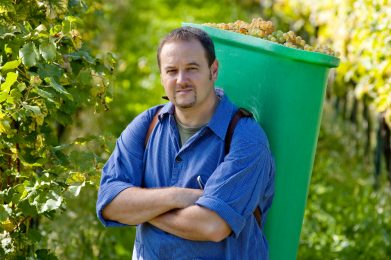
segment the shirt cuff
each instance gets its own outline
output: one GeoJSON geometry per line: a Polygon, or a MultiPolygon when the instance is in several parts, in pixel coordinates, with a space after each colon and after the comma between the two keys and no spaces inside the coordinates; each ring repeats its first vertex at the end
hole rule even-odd
{"type": "Polygon", "coordinates": [[[112,182],[112,183],[104,185],[103,188],[101,185],[101,187],[98,194],[98,198],[96,206],[96,210],[97,216],[98,218],[105,227],[127,226],[128,225],[124,224],[114,221],[104,219],[102,215],[102,211],[105,207],[107,205],[121,192],[126,189],[135,186],[129,183],[119,182],[112,182]]]}
{"type": "Polygon", "coordinates": [[[230,206],[225,202],[215,197],[205,196],[201,196],[196,202],[197,205],[202,206],[211,210],[215,212],[222,218],[225,220],[232,230],[235,238],[239,238],[238,237],[245,224],[245,218],[239,214],[230,206]]]}

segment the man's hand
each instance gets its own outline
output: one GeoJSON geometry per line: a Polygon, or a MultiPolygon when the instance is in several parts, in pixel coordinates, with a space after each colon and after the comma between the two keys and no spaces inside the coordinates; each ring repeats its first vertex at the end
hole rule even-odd
{"type": "Polygon", "coordinates": [[[103,209],[102,214],[105,219],[119,222],[124,224],[135,225],[143,223],[171,210],[184,208],[194,204],[202,194],[202,190],[185,188],[171,187],[167,188],[147,189],[134,187],[123,190],[103,209]]]}

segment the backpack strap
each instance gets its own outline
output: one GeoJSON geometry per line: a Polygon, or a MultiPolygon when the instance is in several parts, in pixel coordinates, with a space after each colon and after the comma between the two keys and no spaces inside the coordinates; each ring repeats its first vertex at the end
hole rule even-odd
{"type": "Polygon", "coordinates": [[[231,120],[227,129],[225,140],[225,152],[226,156],[229,152],[230,150],[230,145],[231,143],[234,130],[239,120],[243,117],[253,117],[253,114],[247,110],[243,108],[239,108],[231,119],[231,120]]]}
{"type": "Polygon", "coordinates": [[[160,111],[162,107],[160,107],[157,111],[152,119],[152,121],[151,121],[147,132],[145,137],[144,146],[145,147],[147,146],[150,136],[153,130],[156,125],[158,120],[158,116],[160,111]]]}
{"type": "MultiPolygon", "coordinates": [[[[237,124],[242,117],[253,117],[253,114],[249,111],[243,108],[239,108],[236,112],[232,118],[230,122],[226,133],[225,142],[225,154],[227,155],[229,152],[232,139],[233,133],[237,124]]],[[[261,218],[262,220],[262,215],[260,210],[257,206],[253,213],[259,227],[262,228],[262,223],[261,218]]]]}

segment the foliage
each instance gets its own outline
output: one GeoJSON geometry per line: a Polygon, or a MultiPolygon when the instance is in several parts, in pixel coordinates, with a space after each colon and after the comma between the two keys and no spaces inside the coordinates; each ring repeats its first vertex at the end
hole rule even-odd
{"type": "Polygon", "coordinates": [[[356,130],[340,120],[336,120],[335,116],[330,112],[330,103],[327,108],[321,129],[316,157],[302,231],[298,259],[386,259],[391,253],[391,191],[388,185],[383,185],[379,190],[373,190],[371,174],[372,169],[366,164],[360,163],[369,159],[353,147],[354,140],[360,143],[360,139],[356,139],[356,130]]]}
{"type": "Polygon", "coordinates": [[[391,90],[391,62],[389,58],[391,54],[391,36],[389,32],[391,25],[391,2],[387,0],[378,0],[374,1],[366,0],[350,0],[334,1],[324,0],[320,1],[300,0],[294,0],[286,1],[278,0],[271,6],[264,4],[266,14],[273,15],[281,23],[288,24],[292,29],[302,31],[314,40],[316,38],[325,43],[332,43],[335,49],[341,53],[341,63],[336,74],[334,90],[334,95],[341,96],[353,89],[355,97],[374,107],[377,112],[383,113],[388,124],[391,128],[391,98],[389,94],[391,90]]]}
{"type": "Polygon", "coordinates": [[[44,237],[36,230],[42,217],[52,218],[56,211],[63,210],[70,199],[79,195],[81,189],[86,183],[96,181],[97,170],[101,168],[102,160],[95,151],[101,150],[105,142],[104,138],[87,137],[75,139],[69,142],[62,141],[65,128],[72,123],[74,116],[83,108],[94,106],[97,112],[106,106],[106,93],[109,83],[108,76],[113,68],[113,56],[94,56],[83,40],[84,30],[82,15],[93,11],[85,1],[71,0],[16,1],[0,0],[0,82],[1,86],[0,99],[0,188],[0,234],[1,240],[0,257],[35,257],[39,258],[54,257],[47,249],[37,246],[44,237]],[[82,148],[95,139],[99,141],[87,151],[82,148]]]}
{"type": "MultiPolygon", "coordinates": [[[[343,53],[342,62],[336,77],[338,84],[333,94],[344,95],[349,87],[360,97],[366,98],[387,114],[389,99],[385,98],[389,84],[389,43],[384,26],[389,25],[389,2],[377,0],[374,4],[366,0],[320,1],[298,0],[282,1],[228,0],[206,1],[140,0],[126,1],[110,0],[105,2],[85,0],[0,0],[0,195],[0,258],[22,258],[119,259],[130,258],[134,228],[105,229],[98,223],[95,214],[96,187],[101,167],[113,148],[114,140],[107,136],[80,136],[81,132],[111,133],[117,136],[131,119],[147,107],[161,102],[162,90],[156,60],[156,48],[161,37],[183,22],[228,22],[240,19],[248,21],[260,15],[259,5],[263,8],[264,18],[270,19],[283,31],[294,30],[312,43],[317,36],[327,44],[331,38],[335,49],[343,53]],[[115,84],[111,91],[111,97],[107,96],[108,76],[113,68],[113,56],[96,54],[98,48],[116,53],[118,57],[118,70],[114,71],[115,84]],[[100,123],[93,122],[91,113],[104,109],[112,99],[111,109],[100,117],[100,123]]],[[[390,255],[390,193],[384,186],[375,193],[370,189],[369,168],[359,164],[363,159],[352,144],[350,132],[340,126],[340,122],[334,121],[322,127],[300,246],[299,259],[380,259],[390,255]]]]}
{"type": "Polygon", "coordinates": [[[122,228],[106,228],[101,225],[95,214],[95,203],[97,195],[95,185],[87,185],[81,191],[79,197],[75,200],[69,202],[66,212],[56,217],[55,224],[51,221],[42,221],[40,228],[41,233],[47,238],[43,241],[44,247],[52,248],[56,256],[60,259],[131,259],[131,255],[134,241],[135,229],[132,227],[122,228]]]}

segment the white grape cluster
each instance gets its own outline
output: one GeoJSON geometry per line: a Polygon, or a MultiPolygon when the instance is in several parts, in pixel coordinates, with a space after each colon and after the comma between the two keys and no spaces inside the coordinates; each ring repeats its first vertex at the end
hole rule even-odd
{"type": "Polygon", "coordinates": [[[305,40],[298,36],[292,31],[285,32],[285,33],[280,30],[275,31],[274,24],[270,21],[266,21],[261,18],[253,18],[251,24],[240,20],[232,23],[206,23],[203,25],[216,28],[253,36],[281,44],[288,47],[310,51],[323,53],[334,56],[340,56],[336,52],[327,46],[321,45],[314,47],[306,43],[305,40]]]}

